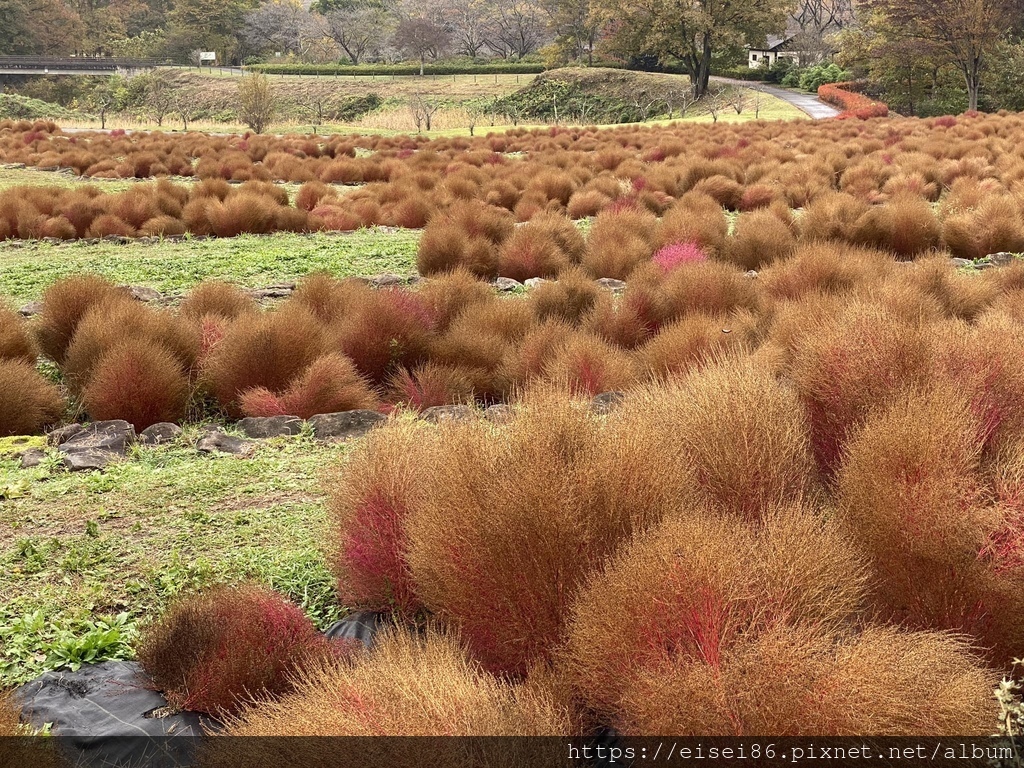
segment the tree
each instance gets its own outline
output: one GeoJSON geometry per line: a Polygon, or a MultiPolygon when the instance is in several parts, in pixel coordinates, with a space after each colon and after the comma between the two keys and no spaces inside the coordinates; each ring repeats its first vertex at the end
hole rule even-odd
{"type": "Polygon", "coordinates": [[[492,3],[488,0],[443,0],[440,9],[445,20],[445,25],[450,31],[454,49],[456,53],[475,59],[488,44],[488,40],[493,30],[493,16],[492,3]]]}
{"type": "Polygon", "coordinates": [[[253,9],[257,4],[254,0],[177,0],[172,11],[168,14],[167,52],[180,61],[187,61],[192,50],[219,51],[224,62],[234,59],[238,44],[237,31],[243,27],[246,12],[253,9]]]}
{"type": "Polygon", "coordinates": [[[84,26],[79,14],[59,0],[0,0],[0,52],[11,55],[57,55],[73,51],[79,47],[84,33],[84,26]]]}
{"type": "Polygon", "coordinates": [[[669,55],[679,60],[689,74],[695,97],[702,97],[708,90],[712,58],[716,52],[734,44],[764,39],[767,34],[784,26],[789,0],[633,0],[626,5],[613,0],[599,0],[602,4],[602,16],[610,23],[614,22],[613,46],[624,54],[651,54],[663,58],[669,55]]]}
{"type": "Polygon", "coordinates": [[[245,14],[242,35],[249,46],[255,50],[303,54],[305,46],[316,33],[315,26],[310,14],[298,0],[272,0],[245,14]]]}
{"type": "Polygon", "coordinates": [[[269,126],[276,109],[275,99],[270,82],[266,75],[258,73],[244,76],[240,78],[238,86],[239,116],[240,120],[259,135],[269,126]]]}
{"type": "Polygon", "coordinates": [[[899,39],[916,40],[928,43],[958,67],[966,85],[970,110],[977,110],[981,83],[982,66],[986,56],[992,52],[1011,23],[1011,4],[1006,0],[872,0],[871,6],[887,18],[899,39]]]}
{"type": "Polygon", "coordinates": [[[409,101],[409,108],[417,128],[418,134],[424,126],[427,132],[431,131],[433,117],[442,105],[434,99],[427,97],[418,92],[413,94],[409,101]]]}
{"type": "MultiPolygon", "coordinates": [[[[589,65],[593,65],[593,54],[600,30],[604,24],[604,20],[597,5],[601,0],[541,0],[550,25],[557,36],[557,41],[563,48],[568,50],[577,61],[586,58],[589,65]]],[[[603,0],[608,4],[607,9],[614,19],[616,3],[609,0],[603,0]]]]}
{"type": "Polygon", "coordinates": [[[145,103],[148,111],[155,121],[158,127],[162,127],[163,118],[175,110],[174,87],[167,76],[162,71],[142,76],[147,78],[145,103]]]}
{"type": "Polygon", "coordinates": [[[521,59],[537,50],[544,35],[544,26],[541,9],[536,0],[499,0],[493,3],[492,33],[486,40],[487,47],[504,58],[521,59]]]}
{"type": "Polygon", "coordinates": [[[179,90],[174,92],[173,97],[174,112],[182,119],[184,132],[188,132],[189,123],[192,122],[199,110],[199,105],[193,94],[179,90]]]}
{"type": "Polygon", "coordinates": [[[393,19],[386,10],[378,6],[354,6],[327,8],[322,5],[314,6],[320,15],[314,17],[321,33],[335,42],[355,66],[367,55],[377,52],[393,28],[393,19]]]}
{"type": "Polygon", "coordinates": [[[400,20],[392,41],[394,46],[411,58],[420,59],[420,75],[424,74],[425,59],[428,55],[433,59],[438,58],[449,45],[450,39],[448,32],[445,28],[431,19],[424,17],[411,17],[400,20]]]}

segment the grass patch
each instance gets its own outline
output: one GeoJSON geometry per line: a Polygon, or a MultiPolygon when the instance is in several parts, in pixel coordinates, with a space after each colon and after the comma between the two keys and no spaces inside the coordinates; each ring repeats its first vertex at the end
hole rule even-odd
{"type": "Polygon", "coordinates": [[[0,244],[0,298],[13,304],[38,299],[44,290],[57,279],[84,272],[99,274],[119,283],[144,284],[165,293],[182,293],[203,280],[214,278],[232,281],[247,287],[260,287],[296,278],[317,271],[327,271],[337,276],[366,276],[388,271],[404,275],[413,272],[420,231],[370,228],[343,235],[282,233],[266,236],[252,235],[204,240],[191,239],[154,245],[134,243],[123,245],[109,243],[87,244],[79,242],[58,245],[36,241],[10,241],[0,244]]]}
{"type": "Polygon", "coordinates": [[[172,597],[218,582],[256,579],[295,599],[321,628],[343,616],[320,547],[327,526],[320,470],[336,462],[347,450],[344,445],[322,445],[305,436],[262,441],[252,458],[199,454],[190,445],[197,435],[193,428],[170,446],[135,448],[128,459],[100,473],[67,473],[57,467],[56,457],[35,469],[21,470],[13,453],[29,443],[0,440],[0,488],[19,486],[22,490],[0,505],[0,567],[6,575],[0,586],[0,688],[22,682],[46,670],[109,658],[130,658],[138,628],[157,615],[172,597]]]}

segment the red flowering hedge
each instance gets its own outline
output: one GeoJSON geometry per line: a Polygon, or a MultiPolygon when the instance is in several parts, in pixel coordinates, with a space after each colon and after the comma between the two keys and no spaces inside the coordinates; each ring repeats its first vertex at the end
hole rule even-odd
{"type": "Polygon", "coordinates": [[[822,101],[842,109],[839,119],[847,119],[851,118],[866,119],[873,117],[888,117],[889,110],[886,104],[875,101],[856,90],[862,86],[855,82],[840,82],[821,85],[818,90],[818,96],[822,101]]]}

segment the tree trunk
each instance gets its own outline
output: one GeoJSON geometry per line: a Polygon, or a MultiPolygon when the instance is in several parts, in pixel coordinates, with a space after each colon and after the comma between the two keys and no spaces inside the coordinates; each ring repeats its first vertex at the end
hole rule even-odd
{"type": "Polygon", "coordinates": [[[974,57],[966,66],[964,70],[965,78],[969,99],[969,111],[977,111],[980,88],[980,57],[974,57]]]}
{"type": "Polygon", "coordinates": [[[420,77],[424,76],[425,66],[425,52],[421,52],[421,56],[420,77]]]}

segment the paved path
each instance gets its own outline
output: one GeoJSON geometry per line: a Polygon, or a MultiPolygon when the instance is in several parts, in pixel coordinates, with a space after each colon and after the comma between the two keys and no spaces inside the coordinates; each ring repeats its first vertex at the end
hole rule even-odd
{"type": "Polygon", "coordinates": [[[821,101],[813,94],[782,88],[772,85],[720,77],[712,77],[711,80],[720,83],[745,87],[755,87],[764,92],[788,102],[810,116],[815,119],[826,119],[836,117],[841,111],[821,101]]]}

